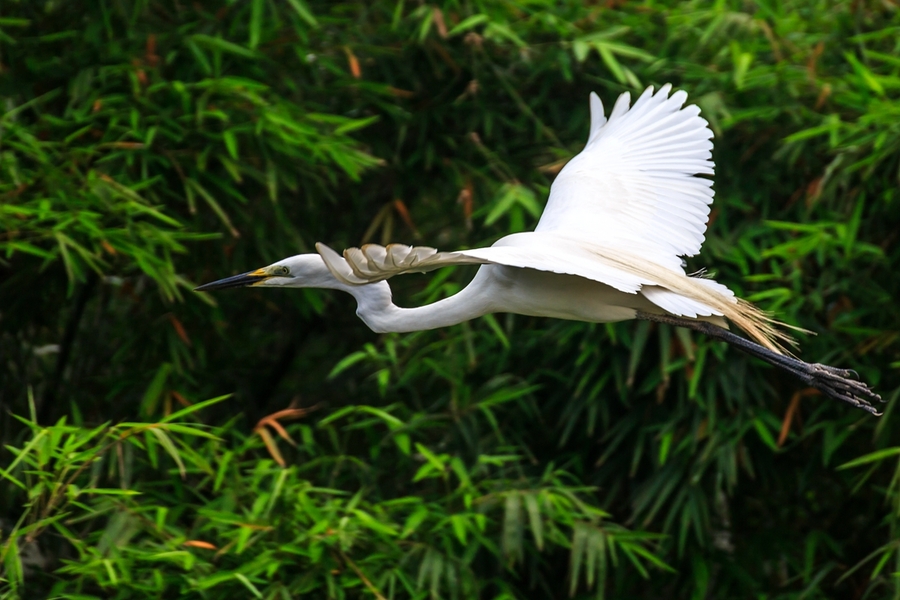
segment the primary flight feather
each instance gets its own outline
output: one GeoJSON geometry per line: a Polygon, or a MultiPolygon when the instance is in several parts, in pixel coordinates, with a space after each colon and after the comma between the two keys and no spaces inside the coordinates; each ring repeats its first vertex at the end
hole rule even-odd
{"type": "Polygon", "coordinates": [[[782,352],[781,343],[791,340],[772,319],[713,280],[685,274],[682,257],[697,254],[703,242],[713,192],[712,180],[701,175],[713,175],[711,131],[695,105],[684,106],[687,94],[665,85],[655,93],[649,87],[631,107],[629,93],[619,96],[608,119],[598,95],[590,94],[591,129],[585,149],[566,164],[552,184],[548,202],[535,231],[508,235],[487,248],[442,252],[426,247],[366,245],[339,253],[317,243],[318,254],[295,255],[258,270],[199,286],[200,291],[247,286],[319,287],[344,290],[357,298],[357,313],[375,332],[405,332],[447,326],[497,311],[594,322],[611,322],[637,318],[687,327],[727,342],[789,372],[826,394],[878,415],[871,401],[881,401],[852,371],[803,362],[782,352]],[[459,264],[481,264],[474,280],[458,294],[426,306],[408,309],[393,304],[387,278],[459,264]],[[752,341],[727,331],[729,321],[745,332],[752,341]]]}

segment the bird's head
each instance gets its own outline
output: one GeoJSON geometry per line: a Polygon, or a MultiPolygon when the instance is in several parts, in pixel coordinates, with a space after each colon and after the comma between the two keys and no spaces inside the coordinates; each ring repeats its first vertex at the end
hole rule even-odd
{"type": "Polygon", "coordinates": [[[339,287],[338,283],[329,271],[319,254],[303,254],[286,258],[265,267],[241,274],[214,281],[197,287],[194,291],[211,291],[230,288],[243,287],[282,287],[305,288],[332,288],[339,287]]]}

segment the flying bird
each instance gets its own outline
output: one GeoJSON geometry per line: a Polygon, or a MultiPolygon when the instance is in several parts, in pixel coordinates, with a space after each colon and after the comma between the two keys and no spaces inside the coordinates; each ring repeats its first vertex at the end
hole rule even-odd
{"type": "Polygon", "coordinates": [[[850,370],[801,361],[788,353],[782,345],[792,342],[779,323],[711,278],[686,274],[682,257],[695,255],[700,251],[714,194],[710,177],[713,173],[711,131],[696,105],[684,106],[688,94],[665,85],[655,93],[650,86],[631,107],[629,92],[620,95],[607,119],[599,96],[590,94],[591,125],[586,147],[566,164],[552,184],[546,207],[534,231],[507,235],[488,247],[443,253],[428,247],[366,245],[345,250],[342,256],[324,244],[316,244],[317,254],[294,255],[263,268],[196,287],[197,292],[251,286],[337,289],[352,294],[358,302],[357,315],[375,332],[406,332],[446,327],[490,313],[503,312],[601,323],[638,319],[685,327],[726,342],[793,375],[824,394],[877,415],[873,402],[882,400],[850,370]],[[416,309],[395,306],[387,279],[397,275],[465,264],[481,265],[471,283],[455,295],[416,309]],[[728,331],[729,322],[745,333],[745,338],[728,331]]]}

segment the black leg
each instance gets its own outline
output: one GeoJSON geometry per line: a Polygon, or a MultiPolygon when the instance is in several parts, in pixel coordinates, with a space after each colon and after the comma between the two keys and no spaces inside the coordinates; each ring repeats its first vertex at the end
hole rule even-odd
{"type": "Polygon", "coordinates": [[[808,385],[820,391],[828,397],[847,402],[854,406],[877,416],[881,414],[872,406],[873,401],[883,402],[880,396],[872,391],[866,384],[858,380],[858,375],[854,370],[842,369],[816,363],[807,363],[796,358],[778,353],[711,323],[680,317],[639,312],[635,315],[638,319],[668,324],[688,328],[725,342],[792,374],[808,385]]]}

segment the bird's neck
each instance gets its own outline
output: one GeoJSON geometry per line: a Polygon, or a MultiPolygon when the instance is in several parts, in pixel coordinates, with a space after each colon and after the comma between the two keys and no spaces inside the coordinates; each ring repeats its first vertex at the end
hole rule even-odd
{"type": "Polygon", "coordinates": [[[391,290],[386,281],[360,286],[342,286],[341,289],[352,294],[358,302],[357,314],[375,333],[400,332],[408,332],[432,329],[453,325],[478,317],[493,311],[491,303],[483,285],[475,283],[481,278],[477,276],[468,286],[453,296],[422,307],[412,308],[401,308],[392,303],[391,290]]]}

